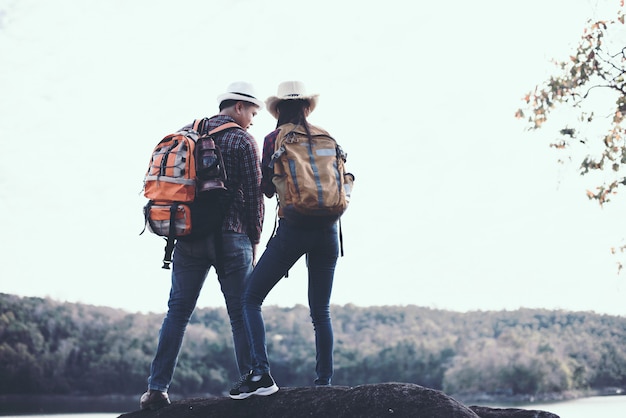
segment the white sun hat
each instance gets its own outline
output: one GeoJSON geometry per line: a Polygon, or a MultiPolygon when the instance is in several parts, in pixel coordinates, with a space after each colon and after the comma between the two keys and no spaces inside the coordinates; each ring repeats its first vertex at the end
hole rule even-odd
{"type": "Polygon", "coordinates": [[[258,106],[262,109],[264,105],[262,101],[256,98],[256,93],[252,85],[249,83],[241,81],[230,83],[227,89],[227,92],[222,94],[218,96],[217,100],[219,105],[226,100],[233,100],[244,101],[252,103],[258,106]]]}
{"type": "Polygon", "coordinates": [[[304,99],[309,101],[309,111],[312,112],[316,107],[319,96],[319,94],[307,94],[304,83],[300,81],[286,81],[279,84],[277,94],[278,95],[269,97],[265,102],[268,110],[277,120],[278,118],[277,106],[280,102],[286,100],[304,99]]]}

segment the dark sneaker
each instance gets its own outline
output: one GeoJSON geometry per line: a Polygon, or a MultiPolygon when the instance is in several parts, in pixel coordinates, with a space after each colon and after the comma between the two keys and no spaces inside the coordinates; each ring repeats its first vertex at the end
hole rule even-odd
{"type": "Polygon", "coordinates": [[[141,396],[140,402],[140,406],[141,410],[149,409],[150,410],[157,410],[165,406],[170,405],[170,401],[167,393],[162,391],[154,390],[149,390],[141,396]]]}
{"type": "Polygon", "coordinates": [[[331,386],[330,380],[328,379],[321,379],[319,378],[315,380],[314,383],[316,387],[325,386],[331,386]]]}
{"type": "Polygon", "coordinates": [[[233,399],[245,399],[253,395],[267,396],[272,394],[280,390],[269,373],[263,374],[258,381],[251,380],[255,377],[251,371],[249,374],[243,376],[240,380],[230,391],[229,396],[233,399]]]}

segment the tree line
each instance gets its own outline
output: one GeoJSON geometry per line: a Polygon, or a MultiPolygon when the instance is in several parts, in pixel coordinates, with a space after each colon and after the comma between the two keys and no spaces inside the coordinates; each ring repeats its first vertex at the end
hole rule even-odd
{"type": "MultiPolygon", "coordinates": [[[[413,383],[455,394],[488,393],[515,394],[537,394],[610,387],[626,387],[626,318],[587,312],[571,312],[559,310],[523,309],[512,311],[476,311],[464,313],[413,306],[383,306],[361,307],[350,304],[331,307],[335,337],[335,369],[334,384],[350,386],[391,381],[413,383]]],[[[144,391],[163,313],[130,313],[124,310],[0,293],[0,394],[136,394],[144,391]]],[[[225,308],[202,308],[195,311],[189,324],[171,390],[181,394],[223,394],[237,378],[228,317],[225,308]]],[[[273,375],[281,386],[307,386],[313,383],[315,363],[314,333],[307,306],[297,305],[290,308],[268,306],[264,308],[267,332],[267,342],[273,375]]]]}

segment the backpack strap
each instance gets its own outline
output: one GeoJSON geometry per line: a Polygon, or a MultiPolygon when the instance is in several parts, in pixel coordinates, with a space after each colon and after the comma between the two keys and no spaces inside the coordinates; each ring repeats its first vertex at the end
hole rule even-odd
{"type": "MultiPolygon", "coordinates": [[[[164,250],[163,266],[161,267],[164,269],[170,269],[169,265],[171,264],[172,258],[172,254],[174,249],[175,241],[175,219],[178,206],[178,203],[173,203],[170,208],[170,227],[168,235],[166,239],[166,246],[164,250]]],[[[149,221],[149,215],[150,209],[154,203],[153,201],[149,201],[144,208],[144,212],[145,222],[144,227],[139,235],[142,235],[145,231],[148,225],[149,221]]]]}
{"type": "MultiPolygon", "coordinates": [[[[192,125],[192,129],[201,134],[201,130],[202,132],[208,128],[208,124],[209,118],[204,118],[202,119],[195,119],[192,125]]],[[[228,122],[223,124],[208,132],[208,135],[212,135],[214,134],[230,128],[238,128],[243,129],[241,126],[234,122],[228,122]]]]}
{"type": "Polygon", "coordinates": [[[276,162],[286,151],[285,147],[281,146],[277,151],[273,153],[268,164],[268,168],[269,168],[273,170],[276,162]]]}
{"type": "Polygon", "coordinates": [[[166,240],[166,246],[164,250],[163,269],[170,269],[169,265],[171,264],[172,258],[172,254],[174,249],[175,243],[175,229],[176,215],[178,204],[175,203],[171,205],[170,210],[169,234],[166,240]]]}
{"type": "Polygon", "coordinates": [[[234,122],[228,122],[224,124],[223,124],[208,132],[208,135],[212,135],[214,134],[230,128],[239,128],[243,130],[241,126],[234,122]]]}
{"type": "Polygon", "coordinates": [[[345,256],[344,255],[343,236],[341,222],[341,216],[338,220],[339,235],[340,253],[341,257],[345,256]]]}
{"type": "Polygon", "coordinates": [[[200,132],[208,123],[208,118],[203,118],[201,119],[195,119],[192,125],[192,129],[197,132],[200,133],[200,132]],[[202,128],[201,126],[202,123],[202,128]]]}

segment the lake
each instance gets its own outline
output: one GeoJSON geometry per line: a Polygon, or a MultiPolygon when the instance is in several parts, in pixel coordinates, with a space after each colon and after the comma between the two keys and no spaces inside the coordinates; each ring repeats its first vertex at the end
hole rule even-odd
{"type": "Polygon", "coordinates": [[[536,409],[551,412],[557,415],[561,418],[589,418],[593,417],[612,418],[622,418],[626,416],[626,396],[603,396],[597,397],[584,398],[562,402],[518,406],[519,408],[528,409],[536,409]]]}
{"type": "MultiPolygon", "coordinates": [[[[543,410],[559,415],[560,418],[587,418],[591,417],[614,418],[623,418],[626,414],[626,396],[606,396],[602,397],[597,397],[585,398],[563,402],[519,405],[513,407],[517,408],[543,410]]],[[[1,410],[0,415],[4,418],[112,418],[116,418],[123,413],[138,409],[137,401],[131,409],[121,410],[118,412],[96,413],[77,413],[17,415],[5,415],[1,410]]],[[[497,405],[492,407],[511,407],[497,405]]]]}

